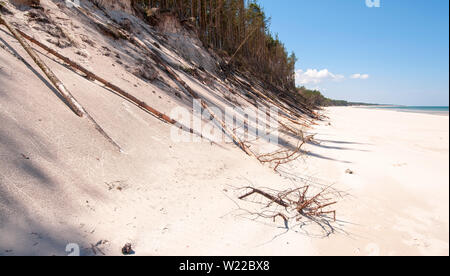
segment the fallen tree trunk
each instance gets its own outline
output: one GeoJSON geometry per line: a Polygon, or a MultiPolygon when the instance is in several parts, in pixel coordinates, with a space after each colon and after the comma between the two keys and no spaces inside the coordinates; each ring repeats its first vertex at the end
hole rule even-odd
{"type": "Polygon", "coordinates": [[[7,28],[19,42],[25,50],[46,75],[52,83],[58,90],[67,102],[70,107],[79,117],[83,117],[85,115],[85,111],[82,107],[75,99],[63,84],[54,74],[50,69],[23,39],[21,35],[14,28],[10,26],[10,24],[0,17],[0,23],[6,26],[7,28]]]}
{"type": "Polygon", "coordinates": [[[9,31],[10,31],[33,60],[41,69],[44,73],[58,90],[74,113],[80,117],[86,116],[87,119],[92,123],[96,130],[100,132],[112,145],[120,151],[122,151],[121,147],[113,140],[78,102],[76,100],[73,96],[64,85],[56,76],[51,70],[40,58],[33,50],[27,42],[23,38],[19,32],[15,29],[5,20],[0,16],[0,24],[4,24],[9,31]]]}
{"type": "Polygon", "coordinates": [[[138,99],[117,86],[107,81],[99,76],[88,70],[79,64],[62,55],[19,30],[17,30],[23,37],[35,44],[56,57],[60,59],[66,63],[73,68],[85,74],[89,78],[96,80],[132,102],[141,108],[147,111],[166,122],[170,124],[176,124],[177,122],[168,116],[157,110],[153,108],[146,103],[138,99]]]}

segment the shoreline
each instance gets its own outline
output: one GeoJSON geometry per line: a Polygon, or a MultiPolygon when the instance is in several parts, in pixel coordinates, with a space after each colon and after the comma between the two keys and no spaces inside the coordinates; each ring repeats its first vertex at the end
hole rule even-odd
{"type": "Polygon", "coordinates": [[[332,107],[324,109],[324,114],[328,116],[331,126],[322,124],[314,129],[317,134],[316,138],[323,143],[319,146],[311,146],[307,149],[313,151],[315,155],[326,156],[326,159],[309,158],[305,165],[310,173],[332,180],[339,189],[350,193],[351,197],[339,202],[338,219],[349,223],[343,223],[346,234],[339,233],[324,241],[315,240],[314,243],[320,255],[449,255],[449,184],[449,127],[449,117],[423,113],[401,112],[387,110],[346,107],[332,107]],[[354,174],[345,174],[346,169],[352,170],[354,174]]]}
{"type": "Polygon", "coordinates": [[[417,108],[418,109],[408,109],[408,107],[403,108],[401,107],[379,107],[361,106],[354,106],[353,108],[375,109],[380,110],[389,111],[404,112],[409,113],[426,114],[431,115],[448,116],[450,115],[450,111],[437,110],[437,111],[421,109],[417,108]]]}

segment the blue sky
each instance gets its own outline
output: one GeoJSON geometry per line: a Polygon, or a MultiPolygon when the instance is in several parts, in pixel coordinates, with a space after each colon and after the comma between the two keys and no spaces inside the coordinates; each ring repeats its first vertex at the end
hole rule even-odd
{"type": "Polygon", "coordinates": [[[259,3],[263,6],[267,16],[271,17],[271,29],[273,33],[278,33],[280,40],[284,42],[289,51],[294,51],[299,59],[296,66],[297,72],[297,84],[311,88],[317,88],[330,98],[365,102],[410,105],[428,105],[449,106],[449,0],[380,0],[380,7],[368,8],[365,0],[260,0],[259,3]]]}

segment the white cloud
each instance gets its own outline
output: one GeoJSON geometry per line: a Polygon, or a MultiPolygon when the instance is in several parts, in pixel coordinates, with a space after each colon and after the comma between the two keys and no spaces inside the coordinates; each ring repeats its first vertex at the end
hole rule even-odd
{"type": "Polygon", "coordinates": [[[300,69],[295,72],[296,82],[297,85],[316,84],[320,83],[321,82],[329,80],[335,81],[340,80],[344,78],[344,76],[336,74],[331,73],[328,69],[319,70],[315,69],[308,69],[304,71],[300,69]]]}
{"type": "Polygon", "coordinates": [[[369,75],[367,74],[362,74],[356,73],[358,74],[354,74],[349,77],[352,79],[360,79],[365,80],[369,78],[369,75]]]}

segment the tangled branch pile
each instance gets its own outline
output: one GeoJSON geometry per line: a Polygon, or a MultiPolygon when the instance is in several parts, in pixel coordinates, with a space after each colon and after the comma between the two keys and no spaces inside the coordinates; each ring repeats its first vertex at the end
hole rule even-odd
{"type": "Polygon", "coordinates": [[[282,191],[277,191],[269,189],[259,189],[251,187],[245,187],[241,189],[247,192],[238,199],[264,205],[263,209],[259,213],[250,213],[262,218],[274,220],[279,217],[283,219],[287,229],[291,221],[300,222],[303,218],[322,224],[326,224],[330,227],[330,222],[336,222],[336,211],[329,208],[338,202],[332,199],[336,197],[335,191],[329,186],[321,189],[317,192],[311,194],[312,186],[309,185],[301,187],[282,191]]]}

